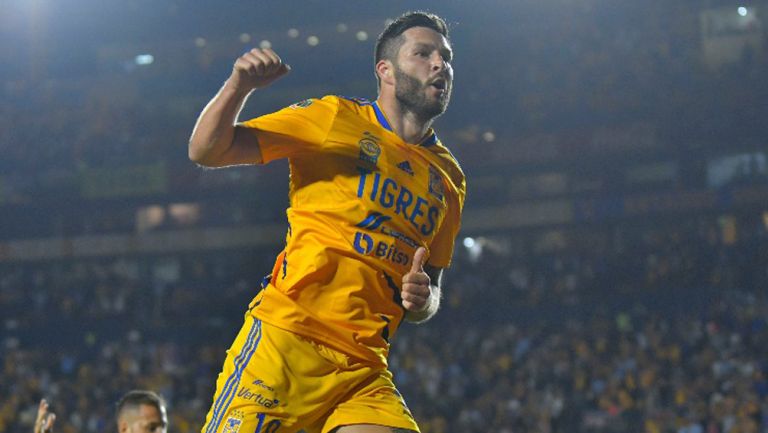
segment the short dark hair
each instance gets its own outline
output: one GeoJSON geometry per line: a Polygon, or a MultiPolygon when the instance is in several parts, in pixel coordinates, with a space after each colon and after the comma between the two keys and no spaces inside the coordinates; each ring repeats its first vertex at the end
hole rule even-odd
{"type": "Polygon", "coordinates": [[[124,410],[130,409],[134,409],[144,405],[154,406],[158,411],[162,412],[165,405],[164,399],[158,394],[152,391],[146,390],[132,390],[123,395],[116,405],[116,417],[119,419],[124,410]]]}
{"type": "Polygon", "coordinates": [[[389,24],[379,36],[376,43],[374,55],[375,59],[374,65],[383,59],[394,60],[403,42],[402,33],[413,27],[424,27],[432,29],[444,36],[448,39],[448,27],[444,20],[438,16],[434,14],[422,11],[411,11],[402,15],[389,24]]]}

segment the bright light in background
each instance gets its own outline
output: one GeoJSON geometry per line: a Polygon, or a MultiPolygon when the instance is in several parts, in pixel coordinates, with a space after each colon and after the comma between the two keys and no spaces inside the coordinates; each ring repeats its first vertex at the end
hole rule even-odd
{"type": "Polygon", "coordinates": [[[154,57],[150,54],[141,54],[136,56],[134,60],[136,64],[136,65],[143,66],[152,64],[154,61],[154,57]]]}
{"type": "Polygon", "coordinates": [[[201,37],[197,37],[194,42],[196,47],[201,48],[205,47],[207,44],[207,42],[205,38],[201,37]]]}
{"type": "Polygon", "coordinates": [[[272,43],[268,40],[262,40],[259,45],[261,49],[267,49],[272,47],[272,43]]]}
{"type": "Polygon", "coordinates": [[[491,142],[495,141],[496,137],[494,133],[491,131],[487,131],[482,134],[482,136],[483,140],[487,142],[491,142]]]}
{"type": "Polygon", "coordinates": [[[483,246],[485,242],[485,239],[481,237],[477,239],[470,237],[465,237],[463,240],[463,244],[467,251],[468,257],[471,262],[475,263],[481,258],[483,250],[483,246]]]}
{"type": "Polygon", "coordinates": [[[367,32],[363,31],[359,31],[356,33],[356,37],[358,41],[366,41],[368,38],[368,36],[367,32]]]}
{"type": "Polygon", "coordinates": [[[738,14],[743,17],[744,15],[745,17],[748,13],[748,9],[746,7],[740,6],[742,7],[738,7],[738,14]]]}
{"type": "Polygon", "coordinates": [[[241,33],[239,37],[240,42],[246,44],[244,43],[249,43],[251,40],[251,35],[247,33],[241,33]]]}
{"type": "Polygon", "coordinates": [[[294,38],[294,39],[298,37],[300,33],[299,34],[299,30],[295,28],[290,28],[287,33],[290,38],[294,38]]]}
{"type": "Polygon", "coordinates": [[[337,32],[341,33],[345,33],[348,29],[348,27],[346,24],[342,23],[341,23],[336,26],[336,28],[337,32]]]}
{"type": "Polygon", "coordinates": [[[319,43],[319,39],[318,37],[313,35],[314,36],[309,36],[307,39],[307,44],[311,46],[317,46],[319,43]]]}

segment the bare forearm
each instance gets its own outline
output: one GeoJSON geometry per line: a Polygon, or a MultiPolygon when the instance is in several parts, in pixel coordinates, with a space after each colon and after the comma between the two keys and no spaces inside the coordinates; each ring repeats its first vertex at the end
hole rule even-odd
{"type": "Polygon", "coordinates": [[[421,323],[425,322],[435,315],[439,309],[441,297],[441,290],[439,286],[435,285],[430,285],[430,294],[426,308],[424,310],[416,312],[412,311],[406,311],[405,320],[412,323],[421,323]]]}
{"type": "Polygon", "coordinates": [[[227,150],[233,141],[235,132],[235,125],[238,115],[251,91],[237,90],[229,79],[203,110],[196,123],[189,142],[189,159],[203,165],[215,165],[214,161],[227,150]]]}
{"type": "Polygon", "coordinates": [[[272,49],[253,48],[241,56],[236,60],[229,78],[205,108],[198,119],[189,141],[188,154],[190,159],[202,165],[213,167],[242,164],[255,164],[263,162],[255,135],[242,132],[244,128],[236,128],[236,122],[240,111],[252,90],[264,88],[288,73],[290,69],[272,49]]]}

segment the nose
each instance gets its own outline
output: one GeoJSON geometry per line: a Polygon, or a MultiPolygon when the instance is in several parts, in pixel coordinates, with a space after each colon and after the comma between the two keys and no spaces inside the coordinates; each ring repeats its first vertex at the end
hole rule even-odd
{"type": "Polygon", "coordinates": [[[431,69],[436,72],[440,71],[447,68],[447,63],[444,58],[443,56],[438,53],[437,53],[432,56],[431,69]]]}

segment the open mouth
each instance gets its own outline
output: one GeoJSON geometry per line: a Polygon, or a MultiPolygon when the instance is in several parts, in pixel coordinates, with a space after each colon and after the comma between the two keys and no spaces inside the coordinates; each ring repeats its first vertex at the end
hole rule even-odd
{"type": "Polygon", "coordinates": [[[430,85],[438,89],[439,90],[445,90],[447,86],[447,84],[446,80],[442,79],[438,79],[434,81],[430,84],[430,85]]]}

